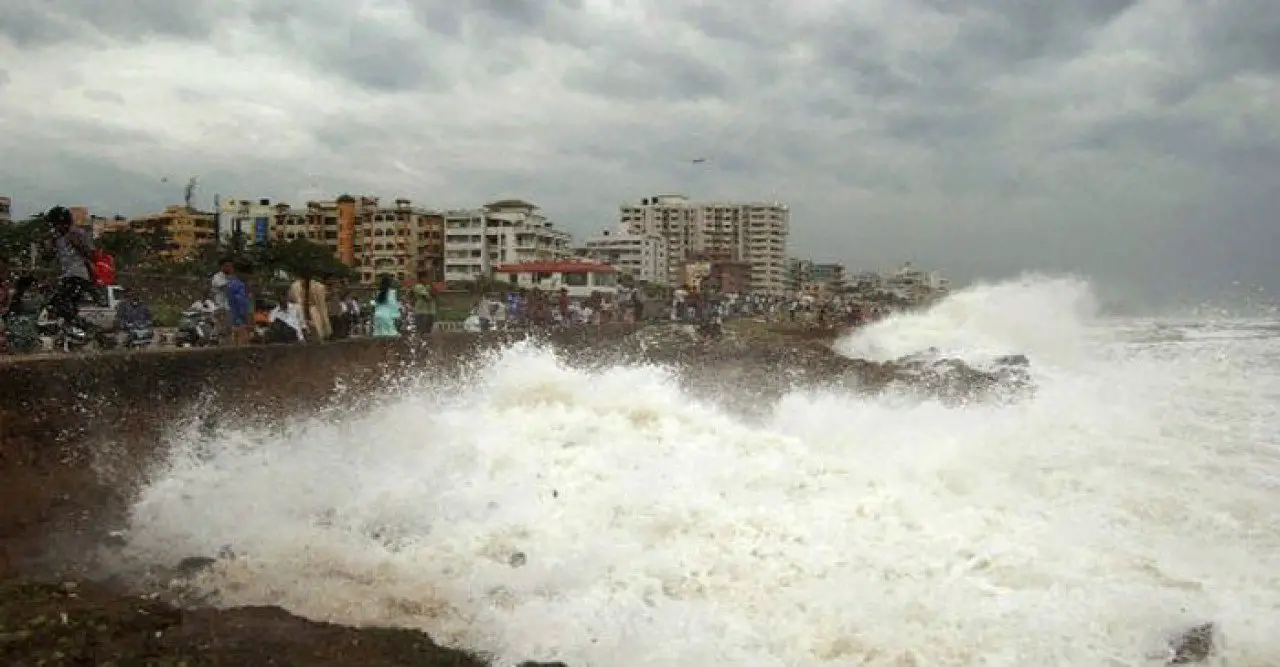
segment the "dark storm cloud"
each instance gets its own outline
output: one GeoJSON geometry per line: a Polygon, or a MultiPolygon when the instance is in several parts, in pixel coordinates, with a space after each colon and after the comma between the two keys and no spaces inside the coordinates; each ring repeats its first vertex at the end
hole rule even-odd
{"type": "MultiPolygon", "coordinates": [[[[1213,3],[1116,0],[950,2],[946,0],[840,3],[830,12],[796,1],[647,2],[641,18],[577,0],[409,0],[368,5],[340,0],[245,0],[239,3],[141,1],[123,5],[67,0],[11,0],[0,20],[0,36],[24,47],[77,39],[91,59],[96,32],[126,43],[248,39],[254,49],[272,51],[296,75],[352,82],[350,100],[367,100],[370,112],[326,100],[319,91],[296,156],[183,157],[220,190],[286,198],[319,177],[326,186],[456,205],[505,196],[528,197],[576,232],[611,226],[619,203],[657,192],[684,192],[696,197],[781,198],[793,204],[792,252],[883,268],[909,257],[965,278],[1031,269],[1078,270],[1152,289],[1183,289],[1237,273],[1280,286],[1280,267],[1257,248],[1276,248],[1280,158],[1276,107],[1264,104],[1280,72],[1280,15],[1273,0],[1219,0],[1213,3]],[[1239,108],[1250,93],[1226,85],[1240,74],[1255,77],[1253,108],[1239,108]],[[540,107],[567,97],[580,105],[548,120],[540,107]],[[506,110],[514,120],[486,130],[473,117],[498,117],[506,110]],[[513,72],[530,88],[508,87],[502,77],[513,72]],[[322,172],[320,177],[297,175],[299,163],[322,172]]],[[[174,201],[181,188],[160,187],[146,168],[121,168],[125,145],[142,165],[162,147],[143,148],[147,138],[79,130],[49,133],[65,147],[8,154],[43,157],[51,166],[29,173],[0,173],[29,199],[59,200],[70,189],[107,211],[136,212],[174,201]]],[[[169,98],[202,109],[238,101],[195,83],[167,91],[169,98]]],[[[51,83],[93,97],[100,86],[67,68],[48,72],[51,83]]]]}
{"type": "Polygon", "coordinates": [[[384,91],[412,89],[429,82],[439,83],[445,81],[433,65],[429,46],[415,36],[386,34],[384,27],[375,22],[356,19],[347,24],[345,34],[331,34],[317,40],[314,45],[319,64],[366,88],[384,91]]]}
{"type": "Polygon", "coordinates": [[[192,39],[206,38],[212,33],[217,16],[213,5],[200,1],[174,2],[170,0],[131,0],[127,2],[101,2],[97,0],[10,0],[0,12],[0,35],[7,37],[20,46],[35,46],[80,40],[96,32],[115,38],[135,40],[158,36],[192,39]]]}
{"type": "Polygon", "coordinates": [[[308,2],[301,0],[271,0],[255,3],[249,15],[254,24],[268,30],[321,73],[339,76],[367,90],[386,92],[416,89],[428,84],[436,86],[444,85],[447,79],[440,70],[433,55],[433,46],[421,31],[389,17],[349,12],[349,6],[341,2],[308,2]]]}
{"type": "Polygon", "coordinates": [[[1237,0],[1216,3],[1211,10],[1202,10],[1203,18],[1198,23],[1198,33],[1205,46],[1207,70],[1218,75],[1241,72],[1280,73],[1280,8],[1273,2],[1237,0]]]}
{"type": "Polygon", "coordinates": [[[733,83],[730,75],[715,64],[694,55],[681,53],[658,46],[648,49],[593,57],[591,64],[572,69],[565,77],[565,83],[571,87],[585,92],[615,99],[633,101],[691,102],[711,98],[721,98],[732,93],[733,83]]]}
{"type": "MultiPolygon", "coordinates": [[[[1065,58],[1080,52],[1086,45],[1092,32],[1114,21],[1138,4],[1137,0],[1078,0],[1066,3],[1038,3],[1019,0],[992,0],[965,6],[974,8],[966,12],[972,20],[966,21],[958,41],[968,58],[985,61],[999,67],[1008,67],[1026,61],[1044,58],[1065,58]]],[[[944,12],[951,4],[942,0],[931,0],[924,3],[944,12]]]]}
{"type": "Polygon", "coordinates": [[[580,15],[584,8],[583,0],[477,0],[467,3],[453,2],[449,0],[410,0],[409,4],[419,24],[436,35],[483,45],[483,51],[508,47],[511,41],[536,39],[557,44],[581,46],[591,42],[580,15]]]}

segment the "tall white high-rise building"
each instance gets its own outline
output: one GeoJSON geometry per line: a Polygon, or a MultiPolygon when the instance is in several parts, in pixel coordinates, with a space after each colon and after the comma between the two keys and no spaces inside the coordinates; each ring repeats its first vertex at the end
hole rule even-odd
{"type": "Polygon", "coordinates": [[[623,205],[620,210],[620,226],[630,235],[662,237],[666,241],[668,262],[668,281],[678,285],[684,263],[692,259],[725,259],[744,262],[750,265],[749,291],[764,294],[782,294],[785,290],[787,262],[786,251],[790,220],[789,206],[778,202],[695,202],[682,195],[666,194],[642,199],[639,204],[623,205]]]}
{"type": "Polygon", "coordinates": [[[478,210],[449,211],[444,213],[444,279],[452,281],[467,281],[491,276],[494,268],[499,265],[538,261],[550,261],[566,259],[572,255],[570,234],[557,228],[540,213],[537,206],[521,200],[504,200],[491,203],[478,210]]]}

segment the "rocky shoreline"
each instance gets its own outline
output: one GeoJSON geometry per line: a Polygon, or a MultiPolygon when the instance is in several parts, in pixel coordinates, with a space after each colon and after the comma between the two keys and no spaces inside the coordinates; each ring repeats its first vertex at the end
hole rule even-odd
{"type": "Polygon", "coordinates": [[[874,395],[893,390],[939,401],[949,405],[961,405],[973,401],[1014,402],[1032,395],[1035,389],[1029,371],[1031,361],[1018,353],[996,359],[987,367],[978,368],[962,360],[938,356],[930,351],[886,362],[844,357],[831,347],[842,331],[836,329],[741,320],[729,323],[718,335],[709,336],[690,326],[672,325],[646,327],[606,347],[578,352],[581,363],[645,362],[671,367],[695,391],[703,387],[710,392],[729,385],[767,401],[795,387],[834,387],[865,395],[874,395]]]}
{"type": "Polygon", "coordinates": [[[127,594],[104,585],[86,582],[45,583],[20,579],[0,583],[0,663],[15,666],[97,665],[102,667],[138,665],[204,667],[259,665],[326,667],[365,665],[385,665],[427,667],[477,667],[488,664],[477,656],[436,646],[424,633],[393,629],[356,629],[305,620],[276,607],[183,610],[151,597],[127,594]]]}

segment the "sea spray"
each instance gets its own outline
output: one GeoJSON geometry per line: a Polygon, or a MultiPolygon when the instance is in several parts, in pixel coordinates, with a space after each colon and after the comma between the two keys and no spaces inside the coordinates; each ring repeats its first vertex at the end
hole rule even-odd
{"type": "Polygon", "coordinates": [[[1024,354],[1041,363],[1077,357],[1086,338],[1089,326],[1096,318],[1096,300],[1086,281],[1070,278],[1046,278],[1030,275],[1016,281],[992,285],[982,284],[961,291],[935,304],[925,311],[896,314],[861,328],[837,343],[836,350],[847,356],[878,361],[889,361],[932,349],[942,356],[952,356],[979,363],[1004,355],[1024,354]]]}
{"type": "Polygon", "coordinates": [[[838,388],[794,390],[753,415],[718,409],[708,387],[689,395],[672,371],[648,367],[580,368],[531,343],[508,347],[483,359],[459,386],[418,377],[341,420],[303,418],[271,431],[232,428],[171,441],[171,455],[132,508],[128,552],[133,558],[167,563],[232,545],[238,557],[211,568],[197,582],[227,604],[279,604],[314,619],[421,627],[442,641],[491,653],[502,664],[533,658],[579,666],[686,665],[1139,665],[1171,631],[1212,619],[1230,640],[1223,654],[1234,666],[1275,664],[1280,643],[1272,631],[1280,589],[1276,405],[1280,400],[1280,372],[1252,361],[1277,349],[1276,338],[1198,338],[1193,328],[1178,343],[1134,345],[1132,323],[1093,322],[1080,281],[1032,279],[963,291],[926,312],[890,318],[850,341],[895,355],[936,347],[964,359],[1027,353],[1041,387],[1033,399],[1018,404],[972,403],[960,409],[901,395],[859,397],[838,388]],[[187,455],[202,437],[200,458],[187,455]]]}

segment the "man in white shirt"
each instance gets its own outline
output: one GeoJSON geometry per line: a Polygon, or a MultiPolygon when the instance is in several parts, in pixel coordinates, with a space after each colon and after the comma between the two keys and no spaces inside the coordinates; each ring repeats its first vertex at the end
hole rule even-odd
{"type": "Polygon", "coordinates": [[[234,267],[231,261],[224,259],[219,270],[210,279],[210,300],[214,304],[213,319],[221,340],[229,342],[231,329],[227,292],[228,277],[234,272],[234,267]]]}
{"type": "Polygon", "coordinates": [[[684,314],[684,306],[688,296],[688,292],[683,286],[676,289],[673,294],[671,317],[672,322],[682,319],[684,314]]]}

